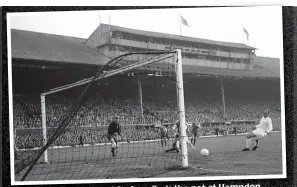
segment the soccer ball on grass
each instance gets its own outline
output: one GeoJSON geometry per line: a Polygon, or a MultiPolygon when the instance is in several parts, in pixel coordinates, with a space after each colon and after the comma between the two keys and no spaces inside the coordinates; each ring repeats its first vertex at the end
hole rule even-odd
{"type": "Polygon", "coordinates": [[[209,151],[206,149],[201,149],[200,154],[205,157],[206,156],[210,155],[209,154],[209,151]]]}

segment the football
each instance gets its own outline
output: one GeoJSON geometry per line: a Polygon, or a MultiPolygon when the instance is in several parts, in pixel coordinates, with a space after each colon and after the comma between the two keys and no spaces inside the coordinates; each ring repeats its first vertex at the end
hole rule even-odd
{"type": "Polygon", "coordinates": [[[201,149],[200,154],[205,157],[206,156],[210,155],[209,154],[209,151],[206,149],[201,149]]]}

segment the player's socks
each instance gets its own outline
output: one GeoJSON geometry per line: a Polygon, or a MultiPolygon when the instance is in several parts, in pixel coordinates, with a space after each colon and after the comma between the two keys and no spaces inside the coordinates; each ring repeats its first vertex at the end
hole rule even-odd
{"type": "Polygon", "coordinates": [[[115,149],[113,148],[111,149],[112,155],[114,158],[115,156],[115,149]]]}
{"type": "Polygon", "coordinates": [[[161,145],[163,148],[163,140],[161,138],[161,145]]]}
{"type": "Polygon", "coordinates": [[[246,139],[246,147],[241,151],[249,151],[250,149],[249,150],[250,147],[251,139],[246,139]]]}
{"type": "Polygon", "coordinates": [[[260,140],[256,140],[256,145],[254,146],[257,146],[257,148],[260,142],[260,140]]]}
{"type": "Polygon", "coordinates": [[[256,144],[252,150],[254,151],[260,146],[258,146],[260,141],[258,140],[256,140],[256,144]]]}
{"type": "Polygon", "coordinates": [[[249,149],[250,148],[251,140],[252,139],[246,139],[246,147],[244,147],[249,149]]]}

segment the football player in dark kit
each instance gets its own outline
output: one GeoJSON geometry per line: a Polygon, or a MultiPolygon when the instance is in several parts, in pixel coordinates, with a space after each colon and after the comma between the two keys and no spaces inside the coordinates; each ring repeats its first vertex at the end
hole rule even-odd
{"type": "Polygon", "coordinates": [[[195,145],[197,137],[199,137],[199,136],[198,132],[201,126],[200,123],[197,123],[193,122],[192,125],[192,137],[191,142],[194,146],[195,145]]]}
{"type": "Polygon", "coordinates": [[[235,135],[237,135],[237,129],[234,125],[234,129],[233,130],[235,135]]]}
{"type": "Polygon", "coordinates": [[[109,125],[108,129],[107,138],[111,143],[111,148],[112,156],[115,157],[116,155],[116,150],[118,147],[118,145],[117,134],[121,136],[121,128],[119,122],[119,118],[118,116],[114,116],[111,123],[109,125]]]}
{"type": "Polygon", "coordinates": [[[83,146],[84,145],[83,140],[83,136],[81,134],[79,137],[79,145],[83,146]]]}

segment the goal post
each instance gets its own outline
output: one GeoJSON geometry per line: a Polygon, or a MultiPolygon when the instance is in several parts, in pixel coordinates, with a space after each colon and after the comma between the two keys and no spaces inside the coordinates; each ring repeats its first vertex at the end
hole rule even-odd
{"type": "MultiPolygon", "coordinates": [[[[182,60],[181,49],[171,51],[146,52],[132,53],[128,53],[117,57],[108,62],[105,66],[98,71],[95,76],[79,81],[52,89],[40,95],[41,111],[41,125],[42,147],[35,155],[36,158],[32,158],[28,169],[21,180],[25,180],[34,166],[43,154],[43,163],[51,163],[52,157],[58,159],[62,157],[54,157],[55,154],[65,154],[61,152],[56,153],[52,150],[48,150],[61,135],[62,137],[64,132],[69,132],[71,122],[76,120],[75,116],[83,102],[78,99],[83,99],[85,92],[89,89],[91,84],[96,85],[111,77],[118,75],[123,75],[128,72],[135,72],[136,75],[144,74],[148,80],[153,73],[162,72],[161,77],[174,83],[176,87],[176,95],[173,99],[177,98],[176,117],[179,121],[180,140],[181,152],[178,157],[181,156],[181,163],[177,161],[177,164],[183,167],[188,167],[188,153],[187,144],[186,121],[184,97],[183,79],[182,60]],[[86,85],[83,89],[84,91],[79,96],[77,101],[72,101],[73,105],[65,114],[61,115],[63,119],[47,125],[47,118],[53,116],[53,114],[47,115],[47,112],[51,112],[46,109],[46,105],[52,102],[46,102],[49,96],[59,92],[59,94],[67,90],[80,88],[79,87],[86,85]],[[48,130],[47,128],[51,128],[55,126],[56,124],[58,128],[48,130]],[[50,151],[51,157],[49,154],[50,151]]],[[[147,145],[138,145],[146,149],[151,149],[151,151],[162,151],[153,155],[160,155],[164,160],[166,157],[162,155],[166,152],[160,148],[154,148],[155,144],[148,143],[147,145]]],[[[143,154],[147,151],[135,150],[131,153],[143,154]]],[[[152,166],[152,158],[146,156],[149,166],[152,166]]],[[[142,84],[138,75],[135,83],[142,84]]],[[[60,162],[56,161],[53,166],[48,166],[52,168],[58,167],[55,164],[60,162]]],[[[164,165],[170,163],[167,161],[162,161],[164,165]]],[[[155,165],[159,167],[158,162],[160,161],[155,161],[155,165]]],[[[85,159],[87,158],[89,153],[85,153],[85,159]]],[[[133,164],[141,161],[141,159],[135,161],[133,164]]],[[[71,160],[60,161],[63,162],[71,162],[71,160]]],[[[138,149],[134,145],[131,149],[138,149]]],[[[90,148],[93,155],[94,148],[90,148]]],[[[136,170],[137,176],[141,173],[136,170]]],[[[126,167],[132,167],[128,163],[126,167]]],[[[142,110],[141,113],[146,111],[148,109],[142,110]]],[[[104,147],[104,154],[107,152],[104,147]]],[[[141,103],[141,106],[143,104],[146,109],[145,104],[141,103]]],[[[66,159],[66,155],[62,158],[66,159]]],[[[143,122],[143,115],[142,118],[141,122],[143,122]]],[[[153,117],[156,116],[149,114],[153,117]]],[[[78,126],[73,128],[79,128],[78,126]]]]}
{"type": "MultiPolygon", "coordinates": [[[[47,134],[46,117],[46,110],[45,95],[41,94],[40,98],[41,100],[41,114],[42,130],[43,146],[46,146],[47,140],[47,134]]],[[[44,163],[48,163],[48,153],[46,149],[43,154],[43,159],[44,157],[43,161],[44,163]]]]}
{"type": "Polygon", "coordinates": [[[182,166],[187,168],[188,164],[188,154],[186,138],[187,138],[186,129],[185,109],[184,98],[183,80],[182,61],[181,51],[182,50],[178,49],[176,51],[176,66],[177,84],[178,104],[179,109],[180,127],[180,134],[181,138],[180,143],[181,141],[182,162],[182,166]]]}

